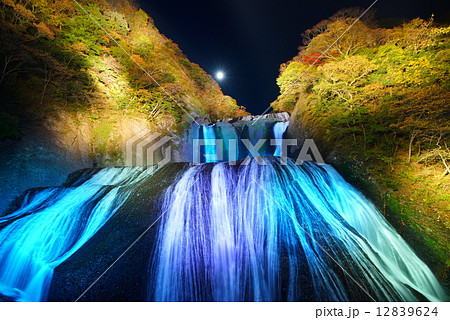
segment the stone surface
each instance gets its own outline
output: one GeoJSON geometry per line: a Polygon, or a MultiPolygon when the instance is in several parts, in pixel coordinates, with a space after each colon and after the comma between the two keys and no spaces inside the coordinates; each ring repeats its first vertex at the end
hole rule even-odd
{"type": "Polygon", "coordinates": [[[133,190],[133,194],[106,224],[87,242],[67,260],[55,269],[51,287],[48,297],[48,301],[74,301],[93,283],[98,280],[86,294],[81,297],[79,301],[133,301],[145,301],[147,294],[147,281],[150,256],[152,252],[158,225],[156,222],[153,227],[149,228],[156,220],[160,211],[160,200],[163,193],[174,181],[178,175],[188,168],[190,164],[178,163],[173,163],[165,166],[158,171],[136,190],[133,190]],[[103,276],[99,278],[110,266],[112,266],[103,276]]]}
{"type": "Polygon", "coordinates": [[[100,166],[107,166],[124,165],[126,141],[145,129],[155,132],[157,128],[152,128],[145,119],[133,116],[116,116],[108,118],[104,123],[100,123],[86,115],[75,115],[63,112],[59,112],[57,116],[49,117],[44,121],[42,125],[30,128],[22,134],[21,139],[0,141],[0,199],[0,215],[7,209],[13,199],[19,196],[27,189],[39,187],[57,186],[64,182],[68,174],[79,169],[100,166]],[[105,153],[102,155],[94,149],[101,143],[97,141],[101,124],[110,129],[106,138],[105,153]],[[110,158],[111,151],[116,151],[117,159],[110,158]]]}

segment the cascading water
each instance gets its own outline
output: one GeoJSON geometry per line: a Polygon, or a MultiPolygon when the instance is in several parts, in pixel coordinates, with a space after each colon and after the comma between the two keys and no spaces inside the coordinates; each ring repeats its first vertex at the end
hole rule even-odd
{"type": "MultiPolygon", "coordinates": [[[[210,142],[223,139],[224,159],[231,162],[233,151],[241,159],[251,156],[239,139],[248,139],[254,146],[257,139],[281,139],[289,123],[284,115],[279,123],[269,117],[253,128],[247,123],[221,123],[192,130],[198,138],[207,141],[201,161],[210,162],[185,169],[188,165],[170,164],[172,169],[161,175],[162,169],[151,179],[155,168],[113,168],[88,171],[68,186],[31,190],[26,193],[19,208],[6,216],[0,217],[0,294],[24,301],[39,301],[60,298],[50,289],[82,279],[86,270],[91,270],[90,280],[106,270],[101,267],[124,252],[114,252],[110,244],[116,242],[98,238],[107,233],[126,234],[130,237],[139,236],[148,223],[159,222],[158,231],[148,237],[155,240],[149,273],[148,296],[142,298],[142,287],[148,271],[141,265],[147,263],[151,242],[147,242],[129,258],[137,275],[132,282],[119,271],[114,278],[124,283],[124,300],[128,298],[128,288],[134,292],[130,299],[165,301],[356,301],[369,300],[385,301],[446,300],[447,296],[431,272],[370,202],[351,186],[330,166],[305,162],[301,167],[289,159],[280,163],[282,147],[265,144],[260,150],[262,155],[276,155],[255,159],[247,159],[237,164],[219,162],[218,147],[210,142]],[[187,170],[165,191],[161,211],[161,221],[149,215],[158,212],[157,195],[170,184],[179,170],[187,170]],[[105,245],[110,251],[99,264],[91,264],[91,257],[102,256],[105,245]],[[122,222],[130,220],[128,215],[141,217],[125,228],[122,222]],[[81,261],[94,266],[88,269],[81,261]],[[143,203],[148,204],[147,209],[140,209],[143,203]],[[159,189],[159,182],[164,180],[163,187],[159,189]]],[[[118,285],[114,283],[99,294],[100,300],[109,301],[108,291],[118,285]]],[[[84,289],[85,281],[78,281],[80,285],[74,286],[75,300],[84,289]]],[[[65,287],[55,292],[69,291],[65,287]]],[[[111,239],[123,239],[115,235],[111,239]]]]}
{"type": "MultiPolygon", "coordinates": [[[[283,139],[283,136],[286,130],[289,125],[289,121],[285,121],[287,122],[276,122],[273,128],[275,140],[277,140],[281,142],[281,139],[283,139]]],[[[280,156],[285,156],[287,155],[282,155],[282,148],[280,144],[277,144],[276,147],[275,151],[273,155],[275,156],[282,157],[280,156]]]]}
{"type": "MultiPolygon", "coordinates": [[[[233,125],[226,123],[221,123],[210,126],[204,125],[200,127],[204,146],[203,163],[212,163],[222,161],[236,161],[248,157],[253,157],[248,148],[242,141],[247,140],[247,144],[254,146],[259,145],[258,151],[261,156],[267,156],[271,155],[278,156],[282,156],[282,152],[281,141],[286,130],[289,125],[289,121],[283,121],[275,122],[272,118],[257,125],[260,127],[253,128],[251,121],[233,125]],[[271,145],[274,141],[269,139],[269,130],[271,130],[276,144],[271,145]],[[257,143],[261,141],[260,145],[257,143]]],[[[201,159],[197,153],[200,152],[194,147],[193,158],[188,160],[196,163],[201,159]]],[[[196,146],[200,147],[200,143],[196,146]]]]}
{"type": "Polygon", "coordinates": [[[279,164],[279,157],[264,158],[268,165],[258,165],[255,158],[246,165],[233,166],[224,163],[206,164],[190,168],[166,193],[163,212],[168,211],[162,218],[152,263],[148,299],[159,301],[356,301],[366,300],[387,301],[446,300],[446,295],[431,272],[367,199],[342,179],[332,167],[306,163],[300,167],[291,160],[285,165],[279,164]]]}
{"type": "Polygon", "coordinates": [[[137,185],[142,182],[153,173],[153,168],[126,167],[103,169],[93,174],[83,175],[69,187],[50,188],[39,191],[31,191],[26,195],[21,207],[16,211],[0,219],[0,228],[2,223],[6,225],[0,232],[0,293],[24,301],[40,301],[45,300],[51,281],[54,269],[67,259],[94,235],[114,214],[131,194],[129,185],[137,185]]]}
{"type": "Polygon", "coordinates": [[[206,163],[217,162],[217,152],[215,143],[216,139],[215,131],[213,126],[204,126],[202,127],[203,131],[203,138],[205,141],[205,155],[204,153],[206,163]]]}

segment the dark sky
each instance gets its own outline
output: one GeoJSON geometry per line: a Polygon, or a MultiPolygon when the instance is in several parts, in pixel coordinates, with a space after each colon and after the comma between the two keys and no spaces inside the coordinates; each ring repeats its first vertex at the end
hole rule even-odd
{"type": "MultiPolygon", "coordinates": [[[[340,9],[353,6],[367,8],[374,0],[351,1],[347,0],[275,0],[269,1],[261,0],[136,0],[140,5],[155,21],[156,26],[161,32],[178,44],[190,60],[197,63],[212,76],[219,70],[223,70],[227,76],[220,84],[225,94],[232,96],[251,113],[260,114],[275,100],[279,92],[276,81],[280,64],[289,60],[297,54],[297,49],[301,42],[300,33],[327,18],[340,9]]],[[[418,17],[429,18],[433,12],[437,16],[441,16],[450,11],[450,1],[426,0],[379,0],[374,7],[377,11],[377,18],[411,18],[418,17]]]]}

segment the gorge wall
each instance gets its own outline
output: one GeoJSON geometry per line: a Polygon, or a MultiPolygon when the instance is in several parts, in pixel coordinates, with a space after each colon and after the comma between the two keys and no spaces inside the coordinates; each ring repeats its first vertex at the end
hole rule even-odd
{"type": "Polygon", "coordinates": [[[12,200],[28,188],[61,184],[69,173],[80,168],[121,165],[125,163],[125,142],[144,129],[176,138],[187,128],[194,117],[211,122],[218,119],[242,116],[248,114],[230,97],[224,95],[215,80],[196,64],[190,61],[176,44],[160,33],[149,15],[128,1],[78,1],[79,5],[70,0],[29,2],[21,0],[1,1],[0,40],[3,44],[0,50],[1,63],[0,85],[0,158],[2,165],[0,172],[0,212],[4,211],[12,200]],[[100,27],[108,31],[109,37],[100,27]],[[91,15],[91,19],[83,9],[91,15]]]}

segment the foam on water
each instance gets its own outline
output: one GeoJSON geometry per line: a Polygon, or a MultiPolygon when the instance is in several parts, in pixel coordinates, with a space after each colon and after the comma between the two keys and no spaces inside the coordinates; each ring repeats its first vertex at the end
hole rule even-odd
{"type": "Polygon", "coordinates": [[[163,211],[168,210],[162,219],[150,271],[149,300],[164,301],[334,301],[416,301],[424,298],[433,301],[446,300],[445,293],[429,269],[386,221],[373,205],[355,189],[343,180],[331,166],[320,166],[310,162],[298,167],[291,159],[285,166],[279,164],[279,158],[267,157],[265,166],[260,166],[254,158],[248,165],[232,166],[222,163],[192,167],[167,191],[163,211]]]}
{"type": "Polygon", "coordinates": [[[153,173],[153,169],[124,167],[103,169],[92,175],[88,174],[83,176],[70,187],[49,188],[26,196],[22,205],[19,209],[0,220],[6,223],[11,220],[0,232],[0,292],[22,301],[41,301],[46,299],[54,269],[68,258],[93,236],[114,214],[130,195],[132,189],[123,187],[140,183],[153,173]]]}

